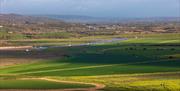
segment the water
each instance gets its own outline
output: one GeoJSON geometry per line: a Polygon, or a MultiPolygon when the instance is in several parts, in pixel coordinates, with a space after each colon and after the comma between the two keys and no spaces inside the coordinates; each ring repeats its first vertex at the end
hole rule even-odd
{"type": "Polygon", "coordinates": [[[78,44],[74,44],[70,45],[72,44],[67,45],[55,46],[45,46],[33,47],[33,49],[38,50],[44,50],[50,48],[55,48],[64,47],[68,47],[81,46],[87,46],[96,45],[110,43],[115,43],[125,40],[127,40],[127,38],[113,38],[111,39],[99,39],[95,41],[87,43],[78,44]]]}

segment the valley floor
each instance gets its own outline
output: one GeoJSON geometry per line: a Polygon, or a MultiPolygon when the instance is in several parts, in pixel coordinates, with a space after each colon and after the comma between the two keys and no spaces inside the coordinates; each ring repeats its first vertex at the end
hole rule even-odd
{"type": "Polygon", "coordinates": [[[39,89],[51,91],[62,90],[88,90],[90,91],[99,89],[105,91],[180,91],[180,35],[176,34],[160,35],[161,35],[146,36],[142,38],[136,39],[131,39],[109,43],[101,44],[78,46],[50,47],[46,49],[40,50],[29,50],[28,52],[25,50],[0,50],[0,90],[10,90],[21,89],[24,91],[29,91],[32,89],[39,89]]]}

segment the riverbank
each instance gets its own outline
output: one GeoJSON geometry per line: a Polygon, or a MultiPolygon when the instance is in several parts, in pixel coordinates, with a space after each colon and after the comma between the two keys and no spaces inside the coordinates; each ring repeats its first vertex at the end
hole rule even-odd
{"type": "Polygon", "coordinates": [[[32,46],[10,46],[8,47],[0,47],[0,50],[18,50],[31,49],[34,47],[32,46]]]}

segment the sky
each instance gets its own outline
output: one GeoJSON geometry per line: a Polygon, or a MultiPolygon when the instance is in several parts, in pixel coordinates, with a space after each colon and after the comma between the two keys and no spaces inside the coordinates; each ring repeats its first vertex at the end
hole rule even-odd
{"type": "Polygon", "coordinates": [[[134,17],[132,18],[139,17],[176,17],[180,16],[180,0],[0,0],[1,2],[1,13],[14,13],[21,14],[40,15],[78,15],[85,16],[104,17],[118,17],[122,18],[127,17],[125,18],[134,17]]]}

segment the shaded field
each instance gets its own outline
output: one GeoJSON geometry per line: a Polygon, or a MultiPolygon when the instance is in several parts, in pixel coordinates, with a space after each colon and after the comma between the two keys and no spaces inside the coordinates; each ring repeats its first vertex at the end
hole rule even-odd
{"type": "Polygon", "coordinates": [[[142,46],[144,47],[138,46],[135,47],[131,46],[123,46],[115,45],[109,46],[111,45],[107,45],[103,46],[94,46],[88,47],[90,46],[82,47],[76,47],[60,49],[49,49],[45,51],[53,51],[55,50],[60,52],[61,51],[73,51],[73,52],[69,54],[68,53],[69,57],[66,57],[52,61],[21,65],[13,67],[4,68],[1,72],[2,73],[10,73],[23,74],[39,76],[87,76],[92,75],[90,76],[97,75],[119,74],[148,73],[155,72],[159,72],[180,71],[179,64],[180,66],[180,62],[179,60],[180,56],[179,54],[180,48],[176,46],[175,47],[167,46],[160,47],[152,46],[142,46]]]}

